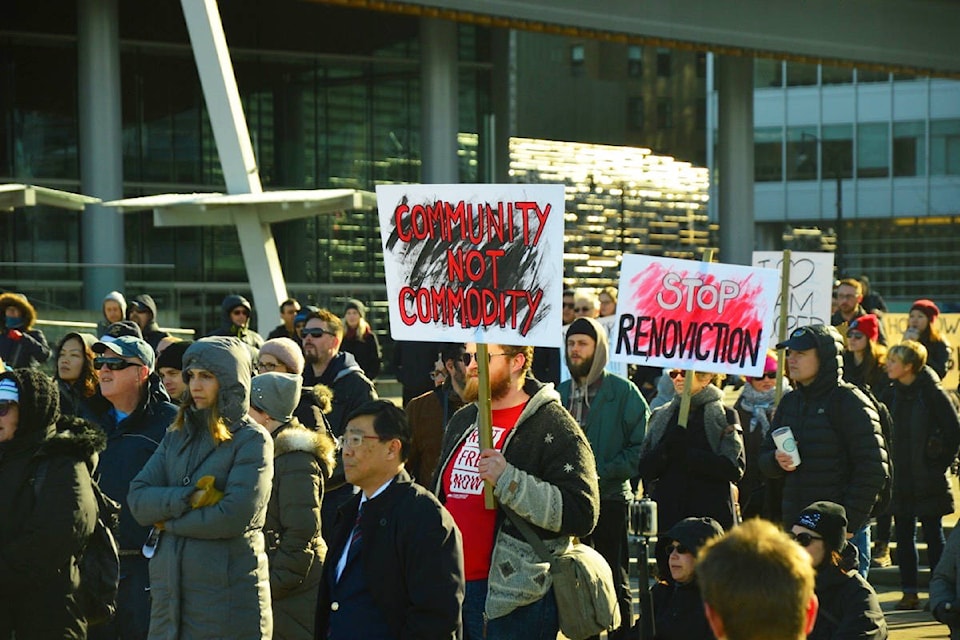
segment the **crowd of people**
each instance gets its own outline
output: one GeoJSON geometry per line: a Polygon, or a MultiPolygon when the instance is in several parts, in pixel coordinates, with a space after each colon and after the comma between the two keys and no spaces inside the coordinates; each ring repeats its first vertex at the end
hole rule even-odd
{"type": "Polygon", "coordinates": [[[595,548],[611,568],[622,625],[606,634],[613,640],[639,635],[629,576],[630,504],[642,493],[656,501],[659,511],[652,627],[657,639],[753,638],[759,625],[778,638],[885,638],[888,628],[867,577],[870,566],[898,564],[903,594],[897,609],[921,609],[916,527],[922,527],[933,572],[930,611],[960,638],[960,536],[946,540],[941,520],[955,509],[947,475],[960,449],[960,424],[955,401],[940,381],[952,364],[950,346],[937,330],[938,306],[927,298],[914,301],[902,342],[893,345],[883,330],[884,301],[875,295],[867,309],[864,282],[844,278],[835,287],[832,323],[799,327],[764,356],[762,375],[727,382],[717,374],[671,368],[627,367],[608,358],[618,292],[612,287],[563,291],[563,348],[464,343],[396,343],[393,362],[403,389],[403,408],[376,394],[383,356],[361,300],[348,299],[341,315],[289,299],[280,306],[281,323],[264,340],[250,325],[253,307],[239,294],[223,299],[222,325],[210,336],[187,342],[160,330],[154,298],[107,293],[96,334],[70,330],[50,349],[26,297],[0,294],[6,325],[0,347],[0,577],[0,638],[372,638],[556,638],[560,627],[550,570],[511,519],[521,517],[551,553],[561,553],[576,539],[595,548]],[[121,505],[116,539],[121,574],[113,620],[89,626],[78,603],[80,559],[97,518],[95,487],[121,505]],[[487,353],[492,414],[492,443],[480,439],[479,354],[487,353]],[[732,579],[746,557],[757,570],[757,580],[732,579]],[[38,369],[53,355],[53,377],[38,369]],[[781,443],[784,428],[795,445],[791,451],[781,443]]]}

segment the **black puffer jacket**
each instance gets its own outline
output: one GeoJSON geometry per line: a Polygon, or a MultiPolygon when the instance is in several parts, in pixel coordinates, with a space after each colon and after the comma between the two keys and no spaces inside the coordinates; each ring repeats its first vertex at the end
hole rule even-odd
{"type": "Polygon", "coordinates": [[[960,446],[960,421],[934,370],[927,366],[922,369],[913,383],[907,386],[897,382],[886,390],[883,399],[894,419],[893,456],[896,470],[891,509],[893,514],[911,514],[917,516],[942,516],[954,512],[954,500],[945,474],[960,446]]]}
{"type": "Polygon", "coordinates": [[[817,325],[807,328],[815,333],[818,343],[819,371],[810,385],[797,385],[797,389],[783,397],[771,425],[771,432],[764,441],[759,458],[760,469],[769,478],[784,478],[783,502],[783,522],[791,526],[800,511],[817,500],[828,500],[844,505],[848,519],[848,531],[856,533],[866,522],[889,471],[879,418],[871,402],[854,386],[842,381],[842,338],[833,327],[817,325]],[[802,462],[793,472],[785,472],[775,459],[776,448],[771,433],[782,425],[792,428],[802,462]]]}
{"type": "Polygon", "coordinates": [[[78,555],[94,529],[97,509],[90,478],[94,455],[106,444],[102,432],[88,422],[71,417],[59,418],[57,387],[52,380],[36,370],[20,369],[0,375],[15,380],[20,394],[18,424],[13,438],[0,443],[0,638],[86,638],[86,624],[78,608],[74,595],[79,585],[78,555]],[[41,460],[46,460],[45,478],[38,489],[32,484],[41,460]]]}
{"type": "Polygon", "coordinates": [[[814,629],[808,636],[808,640],[851,640],[863,638],[869,638],[873,640],[885,640],[888,636],[887,625],[876,594],[872,586],[857,573],[846,574],[836,566],[828,562],[817,570],[815,593],[819,601],[819,609],[814,629]]]}

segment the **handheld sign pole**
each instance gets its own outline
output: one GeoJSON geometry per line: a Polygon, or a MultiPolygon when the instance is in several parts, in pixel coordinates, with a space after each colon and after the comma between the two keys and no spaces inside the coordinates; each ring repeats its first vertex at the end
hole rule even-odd
{"type": "MultiPolygon", "coordinates": [[[[481,451],[493,448],[492,427],[492,412],[489,373],[489,365],[490,361],[487,344],[478,342],[476,355],[478,370],[479,393],[478,400],[478,425],[479,447],[481,451]]],[[[491,510],[496,508],[493,492],[493,485],[488,481],[484,481],[484,503],[486,509],[491,510]]]]}
{"type": "MultiPolygon", "coordinates": [[[[684,386],[681,398],[678,417],[678,425],[686,429],[688,421],[690,406],[691,393],[693,378],[696,374],[694,370],[689,370],[684,377],[684,386]]],[[[705,254],[704,258],[704,262],[710,263],[713,261],[714,249],[708,249],[705,254]]]]}
{"type": "MultiPolygon", "coordinates": [[[[778,343],[786,341],[787,326],[788,304],[790,293],[790,283],[791,251],[788,249],[783,251],[781,271],[780,300],[780,314],[778,332],[779,336],[778,343]]],[[[778,405],[783,393],[783,378],[785,367],[785,351],[778,348],[778,361],[775,396],[775,404],[778,405]]]]}

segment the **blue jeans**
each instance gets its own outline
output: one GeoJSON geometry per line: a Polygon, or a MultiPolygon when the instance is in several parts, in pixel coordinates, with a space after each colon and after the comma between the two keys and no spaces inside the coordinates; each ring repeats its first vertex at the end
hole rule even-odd
{"type": "MultiPolygon", "coordinates": [[[[898,513],[893,516],[897,543],[897,556],[900,573],[901,588],[904,593],[918,593],[918,572],[919,556],[916,546],[916,527],[918,516],[898,513]]],[[[939,561],[943,551],[945,539],[940,516],[923,516],[919,518],[927,545],[929,566],[933,569],[939,561]]]]}
{"type": "Polygon", "coordinates": [[[462,610],[463,640],[484,640],[484,620],[485,602],[488,580],[472,580],[465,583],[465,593],[462,610]]]}
{"type": "Polygon", "coordinates": [[[871,554],[871,534],[869,520],[862,528],[858,530],[850,541],[857,549],[859,554],[858,562],[859,560],[858,573],[866,580],[870,566],[871,554]]]}
{"type": "Polygon", "coordinates": [[[487,624],[487,637],[491,640],[556,640],[559,631],[558,612],[555,596],[552,587],[540,600],[515,610],[503,617],[489,620],[487,624]]]}

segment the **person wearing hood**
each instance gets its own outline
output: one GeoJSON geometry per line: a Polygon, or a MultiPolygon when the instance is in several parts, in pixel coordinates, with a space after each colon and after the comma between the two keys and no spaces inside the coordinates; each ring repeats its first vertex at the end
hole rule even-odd
{"type": "Polygon", "coordinates": [[[64,335],[54,350],[57,366],[54,378],[58,385],[61,415],[81,415],[89,413],[88,404],[91,398],[96,395],[99,379],[93,366],[94,354],[91,348],[97,340],[93,335],[76,332],[70,332],[64,335]]]}
{"type": "Polygon", "coordinates": [[[274,445],[274,474],[264,529],[268,555],[275,638],[286,640],[313,640],[317,598],[327,547],[320,530],[320,508],[323,499],[325,480],[333,469],[335,458],[335,442],[325,433],[307,429],[292,414],[299,401],[302,381],[300,374],[273,372],[255,375],[251,383],[250,416],[272,434],[274,445]]]}
{"type": "Polygon", "coordinates": [[[101,336],[106,334],[107,327],[114,323],[122,321],[127,318],[127,303],[122,293],[118,291],[112,291],[104,297],[101,305],[102,319],[98,322],[96,330],[96,335],[101,336]]]}
{"type": "Polygon", "coordinates": [[[714,636],[705,615],[700,591],[695,572],[697,554],[707,541],[724,535],[723,528],[712,518],[696,518],[690,517],[677,522],[665,535],[665,542],[669,557],[668,563],[671,581],[658,581],[651,589],[655,622],[655,640],[713,640],[714,636]]]}
{"type": "Polygon", "coordinates": [[[38,367],[47,361],[52,354],[42,330],[33,327],[37,317],[35,309],[23,294],[11,293],[2,293],[0,297],[0,314],[4,319],[5,323],[0,336],[0,360],[12,368],[38,367]]]}
{"type": "Polygon", "coordinates": [[[141,294],[133,298],[129,303],[127,309],[127,319],[134,322],[139,328],[143,339],[156,351],[160,341],[169,334],[159,328],[157,321],[157,307],[155,302],[149,294],[141,294]]]}
{"type": "Polygon", "coordinates": [[[160,538],[151,537],[152,558],[149,564],[152,603],[149,638],[186,638],[270,639],[273,631],[268,566],[263,533],[273,474],[273,438],[248,415],[251,374],[247,347],[233,337],[207,337],[193,343],[184,354],[183,371],[189,387],[174,421],[151,458],[131,483],[128,499],[130,513],[143,526],[153,525],[160,538]]]}
{"type": "Polygon", "coordinates": [[[893,420],[892,454],[896,464],[891,505],[894,522],[900,580],[903,596],[896,609],[920,609],[918,590],[918,553],[916,547],[916,522],[920,521],[927,546],[929,566],[934,568],[942,555],[945,540],[941,517],[954,512],[954,500],[946,474],[960,447],[960,423],[956,412],[936,373],[926,363],[927,351],[921,343],[909,339],[889,349],[886,368],[892,384],[884,393],[883,400],[889,409],[893,420]]]}
{"type": "Polygon", "coordinates": [[[371,380],[375,379],[381,371],[381,352],[378,339],[366,319],[366,306],[360,301],[356,299],[349,299],[346,304],[343,319],[345,331],[341,346],[341,351],[353,354],[364,373],[371,380]]]}
{"type": "MultiPolygon", "coordinates": [[[[743,476],[738,485],[740,497],[741,513],[744,520],[757,515],[774,521],[779,520],[779,506],[780,484],[766,478],[758,468],[758,458],[762,442],[770,431],[770,423],[776,409],[776,380],[778,365],[777,353],[771,350],[767,352],[763,374],[756,378],[748,377],[734,406],[743,429],[746,461],[746,466],[743,476]]],[[[791,390],[788,380],[783,379],[783,393],[791,390]]]]}
{"type": "MultiPolygon", "coordinates": [[[[746,465],[742,433],[736,412],[723,406],[723,393],[714,382],[717,374],[673,369],[667,374],[675,386],[675,396],[669,403],[658,408],[651,415],[642,447],[639,468],[645,487],[654,486],[652,496],[658,504],[658,523],[661,533],[686,517],[709,516],[728,529],[734,524],[736,511],[732,485],[741,479],[746,465]],[[690,397],[690,406],[687,427],[678,425],[678,412],[687,375],[693,375],[690,397]]],[[[662,545],[658,544],[658,559],[663,567],[662,545]]]]}
{"type": "MultiPolygon", "coordinates": [[[[785,526],[792,526],[801,510],[816,500],[829,500],[845,507],[850,537],[867,528],[871,512],[890,473],[886,448],[875,406],[858,388],[842,380],[843,339],[835,328],[823,325],[812,325],[795,329],[788,340],[777,345],[777,349],[787,349],[787,370],[796,390],[782,397],[771,424],[771,430],[764,441],[759,458],[760,469],[768,478],[783,478],[782,517],[785,526]],[[791,454],[778,450],[772,436],[774,430],[785,426],[791,428],[800,460],[800,465],[793,465],[791,454]]],[[[864,540],[866,547],[861,553],[869,553],[869,540],[864,540]]]]}
{"type": "Polygon", "coordinates": [[[87,637],[87,625],[76,599],[79,582],[78,564],[80,555],[96,524],[97,506],[91,479],[97,453],[104,447],[103,434],[90,423],[74,417],[60,417],[57,384],[41,372],[31,369],[19,369],[0,373],[0,577],[0,638],[83,639],[87,637]],[[45,465],[45,478],[37,488],[33,481],[41,464],[45,465]]]}
{"type": "MultiPolygon", "coordinates": [[[[257,375],[272,372],[294,374],[302,377],[305,361],[300,345],[289,338],[273,338],[265,342],[259,352],[257,360],[257,375]]],[[[300,400],[294,411],[294,415],[302,425],[314,430],[322,430],[334,438],[326,414],[331,410],[332,391],[322,383],[302,388],[299,396],[300,400]]]]}
{"type": "Polygon", "coordinates": [[[633,621],[632,598],[629,579],[629,554],[627,536],[628,509],[634,494],[629,482],[638,467],[649,411],[646,401],[633,383],[625,378],[605,370],[608,354],[607,332],[596,319],[581,316],[571,324],[566,333],[566,364],[572,378],[561,383],[558,390],[563,404],[582,428],[593,450],[597,467],[601,499],[599,519],[594,531],[582,541],[592,546],[606,559],[613,571],[622,620],[620,629],[611,633],[610,638],[626,638],[633,621]]]}
{"type": "MultiPolygon", "coordinates": [[[[344,329],[340,318],[325,308],[308,314],[303,331],[303,352],[306,363],[303,372],[304,386],[324,385],[330,389],[333,395],[331,409],[326,415],[335,438],[343,435],[348,415],[355,409],[368,401],[378,399],[374,385],[363,373],[352,354],[340,352],[340,346],[344,329]]],[[[353,495],[353,487],[346,483],[341,459],[332,475],[322,509],[323,531],[331,532],[339,506],[353,495]]]]}
{"type": "MultiPolygon", "coordinates": [[[[154,453],[176,413],[156,373],[154,351],[147,342],[132,335],[110,336],[109,332],[101,341],[95,342],[91,348],[95,355],[93,365],[99,380],[98,392],[84,406],[82,415],[99,425],[107,434],[107,448],[101,455],[97,470],[102,491],[122,506],[117,534],[121,566],[121,578],[118,590],[116,619],[107,624],[99,626],[91,632],[91,640],[138,639],[147,637],[150,615],[150,585],[147,559],[139,551],[150,529],[138,524],[131,515],[126,498],[132,480],[154,453]]],[[[115,334],[133,332],[129,322],[111,324],[115,334]]]]}
{"type": "Polygon", "coordinates": [[[260,334],[249,327],[252,314],[252,306],[246,298],[240,295],[233,294],[225,297],[221,304],[222,323],[220,328],[209,335],[214,336],[234,336],[250,348],[254,359],[256,358],[257,352],[264,342],[260,334]]]}
{"type": "Polygon", "coordinates": [[[808,640],[849,640],[858,639],[885,640],[888,636],[887,625],[876,594],[872,586],[857,572],[847,572],[841,566],[841,553],[846,545],[847,520],[845,509],[839,504],[828,501],[818,501],[808,506],[800,512],[788,533],[807,553],[816,572],[815,593],[820,603],[814,628],[807,636],[808,640]]]}

